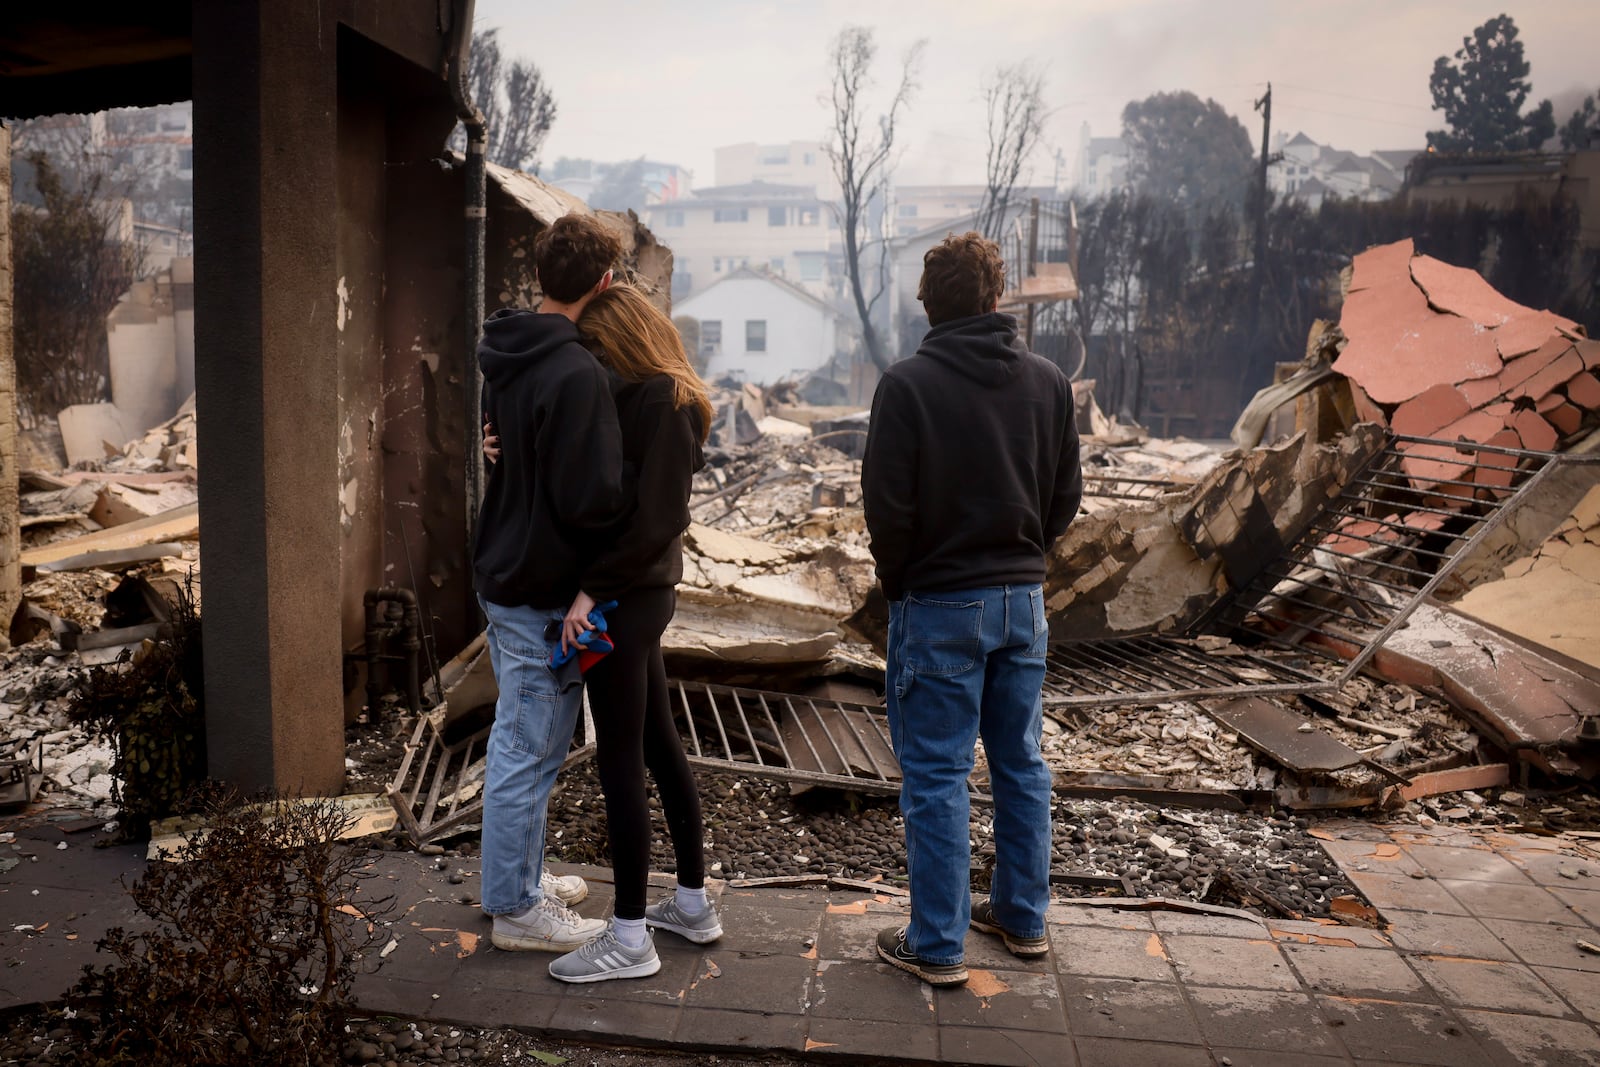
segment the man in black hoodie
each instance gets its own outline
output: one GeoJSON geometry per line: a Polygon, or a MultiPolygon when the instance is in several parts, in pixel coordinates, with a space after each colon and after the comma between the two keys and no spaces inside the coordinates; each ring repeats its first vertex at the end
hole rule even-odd
{"type": "Polygon", "coordinates": [[[880,958],[937,986],[965,983],[964,936],[967,926],[1001,936],[1012,954],[1035,958],[1049,952],[1043,917],[1048,903],[1051,777],[1040,751],[1041,703],[1047,636],[1042,589],[1046,553],[1075,516],[1081,497],[1081,475],[1070,384],[1058,367],[1029,352],[1018,339],[1015,318],[996,311],[1004,286],[1004,263],[995,244],[970,231],[928,251],[918,293],[932,325],[916,355],[891,366],[876,389],[862,473],[865,513],[879,580],[890,605],[886,684],[892,741],[904,775],[901,792],[912,903],[909,926],[881,930],[876,943],[880,958]],[[970,846],[968,784],[977,737],[982,736],[993,796],[996,860],[990,898],[973,903],[969,894],[970,846]]]}
{"type": "Polygon", "coordinates": [[[567,215],[539,235],[533,256],[544,299],[540,312],[504,308],[487,319],[477,357],[485,377],[485,413],[498,434],[501,454],[489,473],[474,551],[474,570],[499,696],[487,751],[482,839],[481,908],[493,917],[492,944],[501,949],[567,952],[605,931],[604,922],[582,918],[565,905],[584,896],[582,880],[557,878],[542,871],[546,807],[560,766],[567,753],[582,699],[576,660],[559,672],[548,664],[565,612],[579,590],[579,578],[627,510],[630,487],[623,486],[623,446],[607,373],[580,343],[576,320],[590,299],[610,284],[612,264],[620,257],[620,242],[592,217],[567,215]]]}

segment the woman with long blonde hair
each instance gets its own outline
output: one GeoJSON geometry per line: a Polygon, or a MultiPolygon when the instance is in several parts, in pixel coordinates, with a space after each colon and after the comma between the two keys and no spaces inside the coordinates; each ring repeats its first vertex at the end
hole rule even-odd
{"type": "Polygon", "coordinates": [[[690,522],[688,504],[693,474],[704,464],[702,446],[709,432],[712,410],[705,387],[689,363],[674,325],[638,289],[618,284],[594,296],[577,322],[586,346],[617,376],[614,394],[626,462],[637,471],[637,501],[624,526],[581,577],[579,594],[563,622],[563,648],[577,643],[597,603],[617,602],[605,617],[614,650],[593,664],[584,676],[595,721],[599,775],[605,797],[615,884],[613,921],[602,936],[552,962],[550,974],[569,983],[653,975],[661,966],[648,927],[670,930],[700,945],[716,940],[723,930],[704,890],[703,828],[698,793],[671,712],[660,642],[675,609],[675,587],[682,575],[682,534],[690,522]],[[651,834],[645,779],[647,768],[659,792],[677,863],[675,894],[646,906],[651,834]]]}

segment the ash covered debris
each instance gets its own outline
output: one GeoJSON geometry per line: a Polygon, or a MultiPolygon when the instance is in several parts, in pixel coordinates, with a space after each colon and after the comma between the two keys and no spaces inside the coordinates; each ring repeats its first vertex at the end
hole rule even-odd
{"type": "MultiPolygon", "coordinates": [[[[1407,271],[1355,270],[1355,337],[1382,349],[1382,322],[1363,321],[1362,301],[1383,305],[1385,285],[1416,290],[1390,301],[1435,318],[1493,305],[1498,368],[1488,375],[1438,357],[1412,396],[1361,383],[1395,358],[1370,358],[1335,325],[1313,330],[1306,387],[1262,396],[1268,444],[1226,451],[1198,442],[1158,439],[1099,414],[1087,385],[1079,396],[1088,492],[1080,518],[1052,555],[1047,590],[1055,640],[1166,640],[1258,687],[1275,678],[1249,665],[1262,646],[1288,634],[1295,691],[1254,694],[1269,731],[1246,730],[1224,696],[1050,707],[1043,748],[1056,773],[1059,871],[1126,879],[1139,892],[1230,899],[1324,916],[1343,891],[1296,819],[1315,809],[1399,807],[1423,817],[1510,824],[1527,817],[1494,804],[1498,788],[1525,797],[1594,775],[1593,747],[1580,734],[1599,704],[1585,595],[1596,550],[1597,414],[1584,382],[1591,343],[1551,316],[1508,309],[1461,280],[1410,258],[1407,271]],[[1350,647],[1298,634],[1293,624],[1308,619],[1337,638],[1344,632],[1316,609],[1338,606],[1351,578],[1387,581],[1386,611],[1432,580],[1447,556],[1456,567],[1358,673],[1345,675],[1350,647]],[[1256,613],[1241,626],[1210,633],[1205,622],[1332,513],[1321,547],[1344,556],[1305,556],[1266,589],[1304,601],[1262,599],[1280,619],[1256,613]],[[1404,466],[1353,515],[1336,511],[1390,431],[1448,436],[1446,444],[1399,443],[1404,466]],[[1485,517],[1552,448],[1564,457],[1492,531],[1485,517]],[[1417,411],[1440,412],[1441,383],[1475,403],[1464,415],[1430,428],[1415,421],[1417,411]],[[1307,762],[1288,744],[1314,734],[1327,757],[1307,762]],[[1467,289],[1478,303],[1429,304],[1429,299],[1467,289]],[[1538,326],[1549,334],[1528,350],[1514,352],[1538,326]],[[1557,431],[1547,442],[1530,412],[1557,431]],[[1172,803],[1208,805],[1191,816],[1172,803]]],[[[861,511],[859,479],[865,412],[807,404],[799,387],[720,388],[709,464],[696,480],[678,615],[663,641],[671,672],[688,686],[737,686],[798,699],[837,702],[834,742],[882,711],[882,611],[861,511]]],[[[47,794],[108,807],[110,754],[65,720],[66,693],[88,657],[116,657],[122,649],[72,651],[70,633],[106,630],[106,598],[127,579],[170,583],[198,568],[191,416],[181,415],[90,470],[27,474],[22,508],[32,566],[0,697],[6,734],[43,739],[47,794]],[[132,549],[153,552],[153,561],[115,557],[132,549]]],[[[769,778],[741,779],[736,760],[716,771],[723,798],[772,809],[814,784],[783,773],[838,762],[784,758],[803,733],[741,722],[749,761],[759,747],[769,778]]],[[[813,873],[819,847],[802,841],[785,853],[755,829],[760,814],[729,809],[718,862],[751,875],[813,873]]],[[[392,779],[417,722],[388,707],[369,710],[351,776],[369,784],[392,779]]],[[[846,874],[891,878],[902,868],[891,817],[873,831],[869,850],[846,874]]],[[[445,706],[430,713],[452,743],[492,693],[446,687],[445,706]]],[[[837,853],[855,846],[824,811],[808,831],[837,853]]],[[[705,730],[712,722],[686,701],[683,730],[705,730]]],[[[461,793],[470,807],[472,769],[462,767],[461,793]]],[[[983,793],[986,770],[980,755],[973,788],[983,793]]]]}

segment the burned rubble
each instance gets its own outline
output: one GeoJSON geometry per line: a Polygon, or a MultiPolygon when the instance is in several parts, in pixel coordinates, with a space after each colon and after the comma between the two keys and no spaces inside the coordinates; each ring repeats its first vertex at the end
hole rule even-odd
{"type": "MultiPolygon", "coordinates": [[[[1305,363],[1286,367],[1241,420],[1241,448],[1156,438],[1100,414],[1088,382],[1077,388],[1086,485],[1083,513],[1052,554],[1046,586],[1053,640],[1043,748],[1057,780],[1056,874],[1064,892],[1113,892],[1230,902],[1281,915],[1350,915],[1352,892],[1315,842],[1320,811],[1395,812],[1406,818],[1584,832],[1593,822],[1600,684],[1586,590],[1596,582],[1600,399],[1587,392],[1595,347],[1569,323],[1512,304],[1461,274],[1394,245],[1356,257],[1343,323],[1314,326],[1305,363]],[[1412,333],[1462,336],[1465,322],[1494,345],[1397,358],[1412,333]]],[[[704,777],[714,874],[741,879],[840,877],[891,884],[905,875],[894,796],[899,784],[881,707],[885,607],[876,589],[858,487],[865,412],[806,404],[798,387],[718,386],[709,462],[694,484],[678,615],[663,641],[687,744],[704,777]]],[[[5,735],[42,740],[45,797],[110,813],[109,750],[67,723],[66,709],[84,665],[131,659],[161,621],[158,600],[199,568],[192,410],[84,470],[27,473],[23,488],[27,581],[4,664],[5,735]]],[[[400,845],[445,841],[460,849],[474,824],[493,681],[479,642],[440,667],[417,717],[394,694],[350,724],[348,780],[393,802],[400,845]]],[[[583,735],[552,810],[553,855],[594,862],[604,815],[583,735]]],[[[987,840],[982,751],[972,782],[978,863],[987,840]]]]}

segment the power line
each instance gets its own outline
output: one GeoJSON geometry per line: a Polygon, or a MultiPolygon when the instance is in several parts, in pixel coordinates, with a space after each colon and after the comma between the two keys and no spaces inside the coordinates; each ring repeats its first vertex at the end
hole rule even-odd
{"type": "Polygon", "coordinates": [[[1369,116],[1329,111],[1290,104],[1285,106],[1297,113],[1306,113],[1350,119],[1356,121],[1388,125],[1415,130],[1417,126],[1417,122],[1403,122],[1377,118],[1369,116]]]}
{"type": "Polygon", "coordinates": [[[1406,108],[1427,112],[1435,110],[1431,107],[1420,105],[1403,103],[1387,100],[1285,83],[1278,83],[1279,87],[1312,94],[1369,103],[1379,104],[1387,107],[1406,108]]]}

